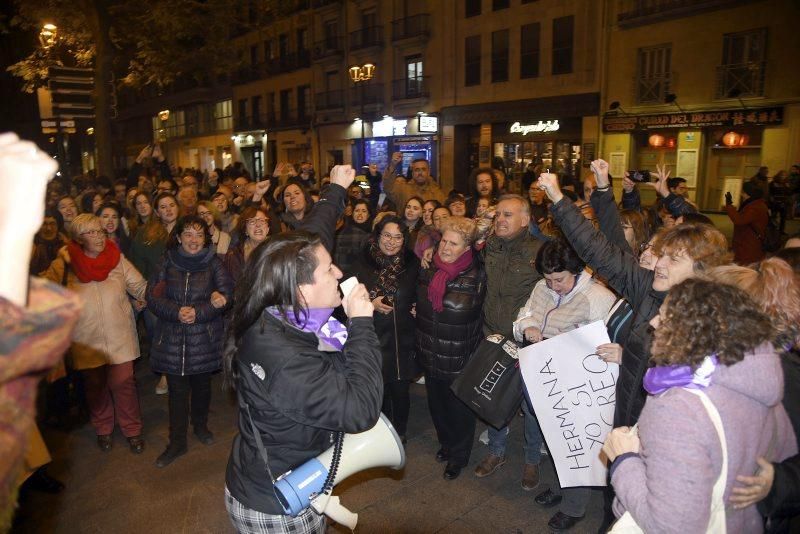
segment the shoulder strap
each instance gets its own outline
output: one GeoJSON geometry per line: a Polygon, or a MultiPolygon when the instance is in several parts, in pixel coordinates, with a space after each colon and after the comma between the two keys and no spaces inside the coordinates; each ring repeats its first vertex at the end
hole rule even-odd
{"type": "Polygon", "coordinates": [[[273,491],[276,480],[272,473],[269,465],[267,448],[263,444],[260,433],[255,425],[250,412],[248,404],[240,398],[239,403],[240,407],[246,412],[254,438],[260,454],[265,465],[267,473],[273,485],[273,491]]]}
{"type": "Polygon", "coordinates": [[[726,528],[725,509],[724,494],[727,482],[728,464],[728,458],[725,432],[720,415],[713,403],[705,392],[695,389],[684,388],[684,389],[700,398],[714,426],[721,444],[722,456],[722,466],[720,474],[713,487],[709,523],[706,533],[726,533],[726,528]]]}

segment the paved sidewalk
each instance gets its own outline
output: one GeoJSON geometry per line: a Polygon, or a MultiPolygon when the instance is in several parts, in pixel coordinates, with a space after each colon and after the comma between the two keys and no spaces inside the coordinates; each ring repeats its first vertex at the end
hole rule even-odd
{"type": "MultiPolygon", "coordinates": [[[[70,433],[44,430],[54,459],[49,472],[67,484],[61,495],[32,494],[21,510],[15,533],[232,533],[223,502],[225,467],[235,429],[235,410],[220,388],[221,376],[215,376],[210,426],[217,440],[208,448],[189,435],[189,453],[161,470],[153,464],[167,443],[167,397],[154,395],[155,377],[146,370],[146,362],[140,362],[138,372],[147,448],[141,456],[131,454],[123,437],[117,431],[113,451],[104,454],[96,447],[94,434],[89,424],[70,433]]],[[[531,533],[548,532],[547,522],[555,509],[543,510],[533,502],[535,492],[526,492],[520,488],[522,457],[520,418],[514,421],[509,443],[509,462],[495,474],[479,481],[471,472],[488,450],[477,439],[470,464],[454,482],[442,479],[443,466],[433,460],[438,445],[427,409],[424,386],[412,385],[412,407],[408,433],[407,464],[404,470],[375,469],[355,475],[335,488],[343,503],[359,515],[358,533],[531,533]]],[[[569,532],[595,533],[601,517],[602,496],[595,491],[585,519],[569,532]]],[[[554,480],[552,467],[544,456],[541,489],[554,480]]],[[[328,531],[341,534],[349,531],[336,525],[328,531]]]]}

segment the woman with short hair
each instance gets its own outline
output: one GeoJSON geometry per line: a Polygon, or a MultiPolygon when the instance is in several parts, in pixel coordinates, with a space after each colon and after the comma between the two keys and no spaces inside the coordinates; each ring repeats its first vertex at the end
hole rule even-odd
{"type": "Polygon", "coordinates": [[[229,249],[224,259],[224,263],[235,284],[237,282],[244,268],[245,263],[254,249],[266,240],[270,231],[270,217],[265,210],[248,205],[240,214],[235,232],[238,236],[236,245],[229,249]]]}
{"type": "Polygon", "coordinates": [[[69,229],[71,240],[67,247],[68,255],[57,257],[43,275],[58,284],[66,279],[68,288],[81,295],[83,305],[73,337],[71,352],[74,369],[82,371],[91,424],[96,432],[98,446],[105,452],[111,450],[113,443],[112,436],[116,421],[129,444],[131,451],[137,454],[143,452],[142,421],[132,362],[140,356],[133,310],[128,295],[136,300],[138,309],[144,306],[144,299],[147,282],[109,238],[97,215],[81,214],[74,218],[69,229]]]}
{"type": "Polygon", "coordinates": [[[157,467],[164,467],[187,452],[187,424],[190,417],[196,439],[207,445],[213,443],[213,435],[207,426],[211,397],[211,374],[221,368],[221,356],[224,337],[223,314],[232,300],[233,282],[223,264],[210,246],[211,241],[207,225],[196,215],[182,217],[176,224],[171,234],[162,264],[151,278],[147,295],[148,307],[159,320],[153,338],[150,361],[153,371],[166,375],[169,392],[169,445],[156,461],[157,467]]]}
{"type": "Polygon", "coordinates": [[[424,371],[428,404],[440,446],[436,456],[437,461],[447,463],[442,476],[448,480],[457,479],[463,467],[468,464],[471,453],[476,422],[474,413],[454,395],[450,387],[482,339],[482,308],[486,290],[486,274],[482,263],[472,247],[477,237],[477,226],[474,220],[462,217],[450,217],[441,223],[442,236],[430,266],[421,272],[418,280],[416,300],[416,358],[424,371]]]}

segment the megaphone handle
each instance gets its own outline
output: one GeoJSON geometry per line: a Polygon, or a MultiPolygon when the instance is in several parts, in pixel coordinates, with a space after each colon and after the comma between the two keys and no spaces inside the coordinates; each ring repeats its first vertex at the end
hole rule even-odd
{"type": "Polygon", "coordinates": [[[311,501],[311,507],[319,513],[323,513],[336,522],[348,528],[352,531],[355,529],[358,519],[358,514],[352,512],[342,505],[338,496],[320,495],[311,501]]]}

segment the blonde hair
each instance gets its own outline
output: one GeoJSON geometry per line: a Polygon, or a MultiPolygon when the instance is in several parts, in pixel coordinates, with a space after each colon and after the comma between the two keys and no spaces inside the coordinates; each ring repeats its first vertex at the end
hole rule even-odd
{"type": "Polygon", "coordinates": [[[81,244],[81,234],[89,230],[90,226],[97,225],[102,231],[102,224],[99,217],[89,213],[85,213],[76,216],[73,220],[68,230],[71,239],[81,244]]]}
{"type": "Polygon", "coordinates": [[[746,292],[771,319],[780,344],[792,341],[797,334],[800,321],[800,286],[792,268],[787,262],[779,258],[773,257],[747,267],[729,265],[714,267],[706,272],[705,276],[714,282],[732,285],[746,292]]]}
{"type": "Polygon", "coordinates": [[[477,238],[477,225],[474,219],[458,216],[451,216],[442,223],[441,232],[452,231],[460,235],[467,245],[472,245],[477,238]]]}

